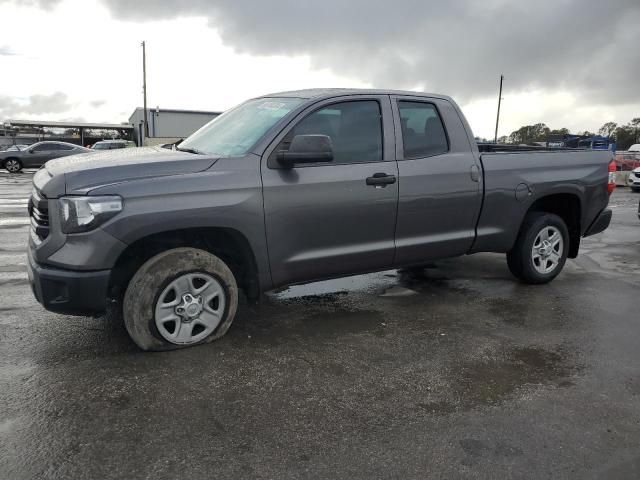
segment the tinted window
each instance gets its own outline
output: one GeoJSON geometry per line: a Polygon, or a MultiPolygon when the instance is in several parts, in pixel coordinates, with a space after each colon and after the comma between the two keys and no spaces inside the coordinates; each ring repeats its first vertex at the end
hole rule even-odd
{"type": "Polygon", "coordinates": [[[418,102],[398,101],[403,139],[404,153],[404,158],[416,158],[430,156],[448,152],[448,143],[443,124],[435,106],[433,104],[418,102]]]}
{"type": "Polygon", "coordinates": [[[349,163],[382,161],[382,128],[380,107],[378,101],[350,101],[331,105],[312,113],[297,124],[288,134],[278,150],[287,150],[294,136],[298,135],[313,134],[327,135],[331,138],[334,156],[334,163],[349,163]]]}
{"type": "Polygon", "coordinates": [[[33,151],[38,152],[47,151],[51,150],[50,145],[48,144],[41,144],[43,145],[39,145],[33,148],[33,151]]]}
{"type": "Polygon", "coordinates": [[[46,144],[45,150],[50,151],[59,151],[63,149],[61,145],[57,144],[48,144],[47,146],[46,144]]]}
{"type": "Polygon", "coordinates": [[[66,145],[60,144],[58,146],[60,150],[71,150],[75,148],[73,145],[66,145]]]}

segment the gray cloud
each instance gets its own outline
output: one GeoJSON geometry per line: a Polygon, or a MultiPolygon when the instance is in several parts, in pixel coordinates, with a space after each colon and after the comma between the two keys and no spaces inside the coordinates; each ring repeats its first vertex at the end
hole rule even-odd
{"type": "Polygon", "coordinates": [[[18,99],[11,97],[0,95],[0,119],[15,119],[24,116],[46,114],[57,114],[67,112],[72,109],[73,105],[69,101],[67,95],[61,92],[56,92],[50,95],[35,94],[25,99],[18,99]]]}
{"type": "Polygon", "coordinates": [[[387,0],[327,0],[311,2],[295,0],[274,0],[267,2],[244,0],[194,0],[185,5],[184,0],[102,0],[116,17],[141,21],[175,17],[175,11],[184,16],[206,16],[211,26],[219,31],[224,42],[238,51],[260,55],[309,55],[314,66],[369,82],[378,87],[416,88],[453,94],[463,101],[495,94],[499,74],[505,73],[507,90],[546,89],[567,89],[585,97],[589,103],[639,102],[640,54],[640,3],[636,0],[617,0],[586,2],[576,0],[525,2],[502,0],[455,0],[439,2],[423,0],[402,0],[392,3],[387,0]]]}
{"type": "Polygon", "coordinates": [[[3,4],[10,3],[15,5],[22,6],[30,7],[35,6],[47,9],[47,10],[53,8],[63,0],[0,0],[0,5],[3,4]]]}
{"type": "Polygon", "coordinates": [[[18,55],[12,48],[6,45],[2,45],[4,46],[0,46],[0,56],[13,56],[18,55]]]}

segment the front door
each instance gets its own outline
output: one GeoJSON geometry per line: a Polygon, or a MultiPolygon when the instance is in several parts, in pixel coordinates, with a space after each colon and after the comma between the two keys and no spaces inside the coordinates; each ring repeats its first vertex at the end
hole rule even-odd
{"type": "Polygon", "coordinates": [[[51,153],[49,144],[44,143],[31,148],[23,157],[23,166],[28,168],[29,167],[38,167],[45,163],[51,153]]]}
{"type": "Polygon", "coordinates": [[[450,257],[465,254],[470,248],[475,238],[475,228],[481,205],[481,183],[480,169],[458,112],[448,100],[394,96],[392,105],[401,139],[397,146],[397,153],[400,184],[396,238],[396,267],[417,264],[434,259],[450,257]]]}
{"type": "Polygon", "coordinates": [[[280,134],[263,158],[262,172],[266,231],[272,278],[275,286],[392,267],[394,254],[394,236],[398,195],[397,166],[395,159],[392,117],[389,96],[352,96],[317,103],[300,114],[290,127],[280,134]],[[294,136],[301,134],[318,134],[331,136],[334,158],[332,162],[296,165],[292,168],[283,168],[277,163],[276,152],[286,150],[294,136]],[[385,182],[376,182],[374,178],[386,178],[385,182]]]}

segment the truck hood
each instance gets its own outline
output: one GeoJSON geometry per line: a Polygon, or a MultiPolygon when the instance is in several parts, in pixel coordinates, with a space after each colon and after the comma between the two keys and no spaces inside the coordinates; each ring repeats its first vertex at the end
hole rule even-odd
{"type": "Polygon", "coordinates": [[[173,175],[188,174],[208,170],[219,158],[165,149],[160,147],[142,147],[86,153],[61,158],[49,161],[34,177],[34,184],[49,198],[57,197],[64,194],[84,194],[93,189],[137,179],[173,175]]]}

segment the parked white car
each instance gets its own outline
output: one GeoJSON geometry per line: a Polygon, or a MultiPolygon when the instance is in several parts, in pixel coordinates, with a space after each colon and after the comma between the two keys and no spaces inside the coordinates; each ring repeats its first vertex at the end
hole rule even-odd
{"type": "Polygon", "coordinates": [[[633,169],[629,174],[629,176],[627,182],[632,191],[636,192],[640,192],[640,167],[633,169]]]}

